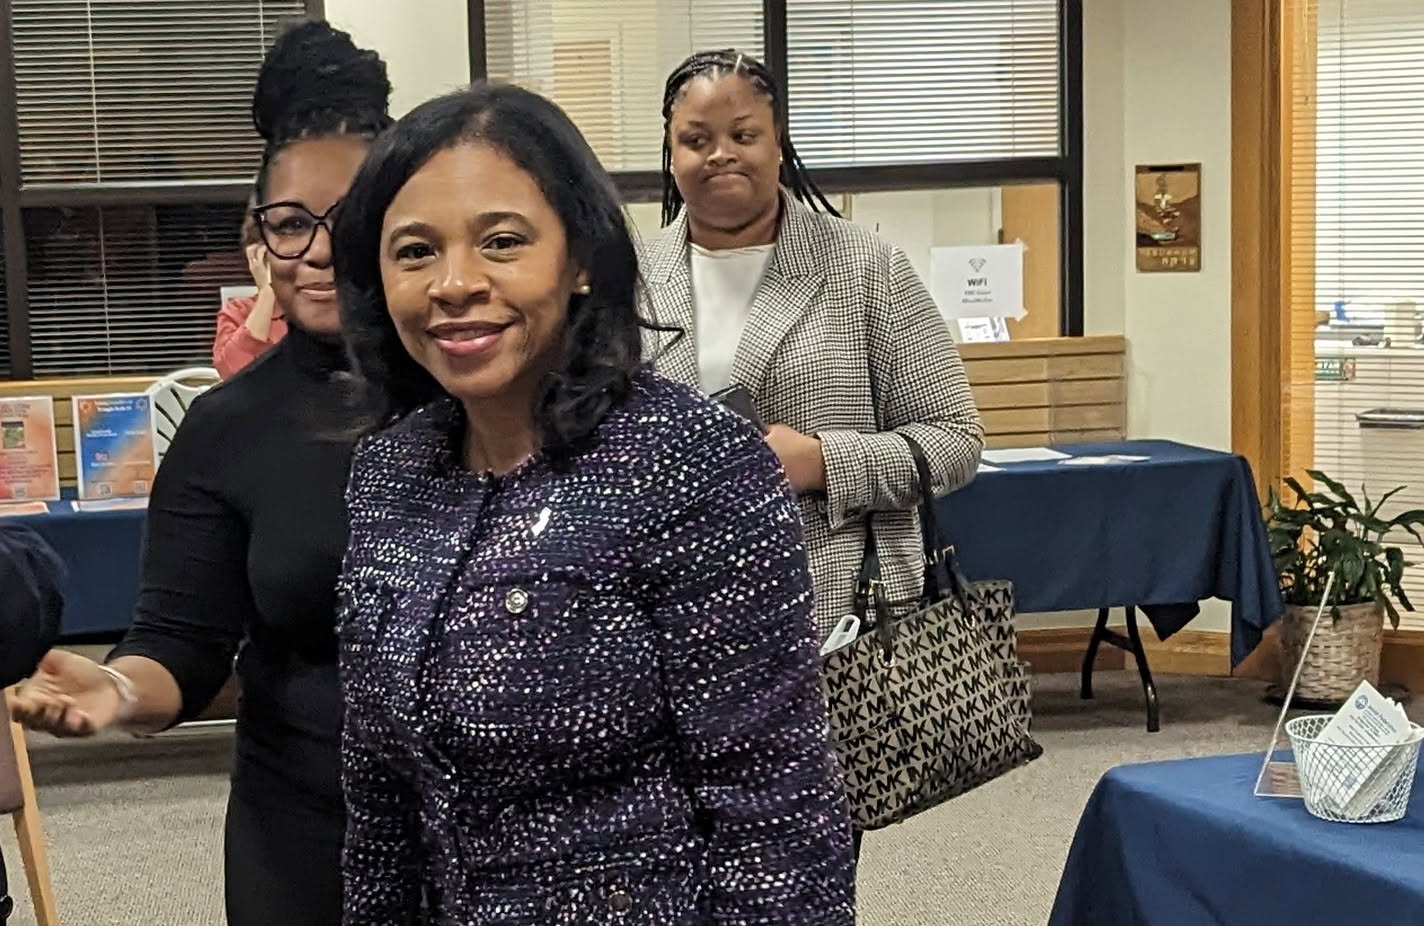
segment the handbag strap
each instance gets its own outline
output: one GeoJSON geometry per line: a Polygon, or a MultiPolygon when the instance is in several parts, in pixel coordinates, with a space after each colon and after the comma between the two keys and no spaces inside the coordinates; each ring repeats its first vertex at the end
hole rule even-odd
{"type": "MultiPolygon", "coordinates": [[[[919,516],[925,575],[925,601],[938,601],[951,595],[966,599],[967,583],[958,569],[953,550],[942,532],[935,506],[935,496],[928,458],[920,444],[910,436],[900,432],[895,432],[907,445],[914,463],[920,497],[919,516]]],[[[884,600],[880,557],[874,534],[874,513],[865,516],[865,551],[857,579],[855,601],[857,615],[865,623],[871,612],[872,599],[884,600]]],[[[887,623],[881,619],[886,612],[877,607],[876,623],[887,623]]]]}
{"type": "MultiPolygon", "coordinates": [[[[958,568],[953,549],[946,541],[939,526],[930,468],[926,454],[918,442],[902,432],[894,431],[908,445],[915,467],[920,496],[919,512],[924,563],[924,601],[939,601],[951,595],[958,597],[967,610],[969,606],[969,584],[958,568]]],[[[894,637],[891,607],[882,579],[881,563],[874,528],[874,511],[866,514],[864,551],[853,597],[853,609],[863,628],[873,626],[879,639],[882,662],[887,666],[894,665],[894,637]]],[[[868,370],[868,382],[876,431],[882,431],[879,396],[874,369],[868,370]]]]}

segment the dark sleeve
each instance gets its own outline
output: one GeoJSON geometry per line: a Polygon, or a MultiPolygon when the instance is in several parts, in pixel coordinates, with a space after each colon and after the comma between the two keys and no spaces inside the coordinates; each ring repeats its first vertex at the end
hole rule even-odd
{"type": "Polygon", "coordinates": [[[0,687],[11,685],[30,673],[57,636],[63,607],[62,589],[66,578],[66,571],[60,558],[38,534],[20,524],[0,523],[0,687]]]}
{"type": "Polygon", "coordinates": [[[206,708],[231,674],[234,657],[254,608],[247,578],[248,532],[246,522],[227,500],[221,485],[233,438],[203,396],[193,405],[176,433],[153,483],[145,529],[139,595],[132,626],[108,659],[124,655],[144,656],[159,663],[174,676],[183,698],[179,722],[190,719],[206,708]]]}
{"type": "Polygon", "coordinates": [[[653,612],[678,741],[681,773],[709,823],[710,923],[850,926],[855,922],[850,813],[830,744],[813,623],[812,587],[798,509],[775,457],[752,428],[739,424],[734,428],[717,427],[702,448],[679,455],[684,471],[700,475],[688,496],[695,500],[650,537],[646,563],[655,590],[653,612]]]}
{"type": "Polygon", "coordinates": [[[342,781],[347,811],[342,870],[344,881],[344,926],[392,926],[415,923],[419,906],[419,838],[418,809],[412,802],[412,789],[399,779],[390,762],[390,744],[399,738],[389,722],[390,711],[370,708],[369,700],[388,697],[372,687],[370,628],[380,620],[380,615],[364,611],[371,603],[357,600],[352,569],[368,531],[368,512],[373,506],[369,494],[370,457],[359,444],[355,451],[346,496],[351,522],[351,537],[338,586],[338,632],[341,639],[340,673],[345,711],[342,732],[342,781]]]}

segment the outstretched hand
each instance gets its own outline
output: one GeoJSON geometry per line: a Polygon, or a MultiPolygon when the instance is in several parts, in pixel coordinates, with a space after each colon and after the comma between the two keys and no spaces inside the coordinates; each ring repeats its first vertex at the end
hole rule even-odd
{"type": "Polygon", "coordinates": [[[12,717],[28,729],[48,732],[60,737],[88,737],[111,725],[118,719],[123,704],[119,692],[112,679],[92,660],[68,651],[52,649],[44,657],[34,675],[20,686],[10,702],[12,717]]]}

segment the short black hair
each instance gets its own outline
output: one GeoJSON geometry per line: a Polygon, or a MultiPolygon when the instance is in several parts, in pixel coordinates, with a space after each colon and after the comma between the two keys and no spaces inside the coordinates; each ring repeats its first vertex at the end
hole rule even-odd
{"type": "Polygon", "coordinates": [[[772,73],[760,60],[731,48],[697,52],[687,58],[672,71],[666,82],[662,108],[663,126],[662,155],[662,224],[666,226],[676,219],[685,202],[671,172],[670,128],[672,111],[687,83],[698,77],[714,79],[733,74],[744,76],[757,92],[769,99],[775,117],[782,157],[781,184],[789,189],[796,199],[816,210],[840,216],[814,182],[791,141],[786,121],[784,97],[772,73]]]}
{"type": "Polygon", "coordinates": [[[359,382],[380,426],[446,394],[433,376],[412,358],[400,340],[388,310],[380,268],[381,229],[388,206],[413,175],[438,152],[463,144],[488,145],[532,176],[563,225],[570,259],[588,274],[589,294],[572,294],[558,362],[540,387],[533,412],[544,458],[559,467],[588,445],[605,416],[629,396],[634,378],[643,367],[642,332],[646,326],[638,312],[640,285],[637,253],[616,188],[576,126],[558,106],[536,93],[506,84],[481,82],[417,106],[376,141],[347,195],[335,234],[334,255],[344,332],[359,382]]]}
{"type": "Polygon", "coordinates": [[[323,20],[296,20],[285,27],[266,54],[259,73],[252,104],[252,123],[265,142],[256,184],[258,202],[262,202],[269,165],[280,151],[297,140],[347,135],[373,137],[392,124],[388,110],[391,88],[385,64],[376,52],[357,47],[347,32],[336,29],[323,20]]]}

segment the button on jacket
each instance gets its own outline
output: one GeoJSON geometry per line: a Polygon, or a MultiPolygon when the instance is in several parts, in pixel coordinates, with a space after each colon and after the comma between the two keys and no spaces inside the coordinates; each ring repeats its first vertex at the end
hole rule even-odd
{"type": "Polygon", "coordinates": [[[812,594],[797,509],[771,452],[752,426],[681,385],[644,373],[628,401],[601,424],[595,445],[559,473],[538,457],[505,477],[473,475],[459,465],[464,416],[454,401],[440,401],[363,442],[356,452],[348,496],[353,535],[342,582],[341,669],[347,704],[343,759],[349,811],[345,872],[347,926],[425,922],[441,924],[853,924],[854,906],[849,814],[828,742],[812,620],[812,594]]]}

